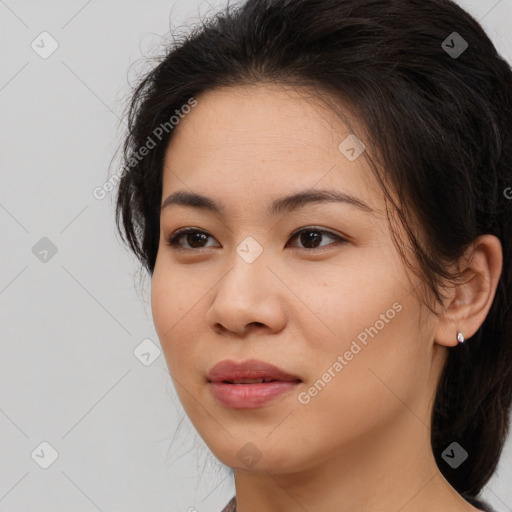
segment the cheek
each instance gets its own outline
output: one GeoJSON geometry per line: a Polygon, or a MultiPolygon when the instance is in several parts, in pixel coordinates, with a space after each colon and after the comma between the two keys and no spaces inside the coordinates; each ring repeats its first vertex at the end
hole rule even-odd
{"type": "Polygon", "coordinates": [[[347,251],[341,263],[312,265],[307,271],[289,273],[293,291],[299,299],[293,314],[304,333],[304,340],[315,340],[311,348],[320,357],[349,349],[352,340],[357,339],[362,343],[371,339],[378,332],[390,331],[389,325],[400,325],[403,316],[404,300],[410,301],[410,284],[395,260],[384,251],[368,250],[364,259],[357,250],[347,251]]]}
{"type": "Polygon", "coordinates": [[[319,372],[313,388],[320,387],[317,396],[311,399],[308,415],[324,423],[323,428],[329,431],[333,424],[342,425],[350,437],[371,432],[380,425],[388,424],[403,415],[417,422],[415,415],[422,416],[421,399],[429,385],[429,363],[425,340],[420,339],[417,321],[417,308],[403,299],[399,302],[402,307],[387,323],[380,319],[380,314],[386,311],[387,301],[383,303],[384,307],[367,311],[352,325],[352,336],[343,339],[339,346],[324,350],[322,365],[323,374],[319,372]],[[335,375],[325,387],[323,382],[329,379],[329,367],[335,375]],[[342,363],[337,357],[342,355],[342,363]]]}
{"type": "Polygon", "coordinates": [[[420,307],[411,292],[411,286],[404,275],[384,271],[392,267],[379,266],[360,268],[356,264],[351,268],[328,270],[329,279],[325,276],[309,276],[300,290],[312,314],[305,315],[300,327],[307,349],[303,365],[310,368],[308,385],[302,403],[306,402],[304,413],[317,418],[339,421],[351,428],[381,421],[383,417],[405,408],[403,402],[413,402],[428,384],[429,361],[425,339],[430,333],[422,331],[420,320],[420,307]]]}
{"type": "Polygon", "coordinates": [[[193,357],[196,345],[190,342],[194,335],[191,329],[195,325],[200,325],[196,317],[201,306],[200,300],[205,291],[201,291],[194,282],[175,269],[163,269],[157,259],[151,285],[151,306],[154,325],[170,371],[173,375],[177,372],[183,372],[183,367],[185,360],[193,357]]]}
{"type": "MultiPolygon", "coordinates": [[[[350,450],[352,446],[370,445],[373,437],[386,426],[394,425],[401,418],[406,422],[419,422],[418,417],[428,422],[422,411],[422,398],[429,384],[428,365],[421,340],[416,337],[414,317],[416,312],[411,304],[402,304],[403,308],[392,320],[376,333],[370,328],[368,333],[364,330],[373,326],[382,308],[374,309],[349,320],[352,334],[330,345],[327,338],[315,347],[311,344],[307,352],[307,359],[310,369],[307,385],[294,410],[295,423],[284,424],[275,433],[276,441],[299,436],[309,444],[309,449],[317,461],[330,456],[335,449],[350,450]],[[356,336],[362,332],[368,335],[365,345],[356,336]]],[[[341,316],[337,321],[341,331],[344,320],[341,316]]],[[[278,442],[275,449],[279,449],[278,442]]]]}

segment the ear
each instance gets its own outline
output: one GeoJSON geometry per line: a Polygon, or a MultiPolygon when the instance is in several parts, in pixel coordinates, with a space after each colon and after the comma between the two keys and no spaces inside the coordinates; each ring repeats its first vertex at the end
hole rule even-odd
{"type": "Polygon", "coordinates": [[[438,344],[446,346],[454,346],[458,344],[456,332],[460,331],[466,339],[474,335],[483,323],[491,307],[502,270],[503,258],[502,247],[499,239],[495,236],[486,234],[478,237],[466,251],[458,263],[463,277],[450,288],[445,300],[444,307],[440,315],[434,338],[438,344]]]}

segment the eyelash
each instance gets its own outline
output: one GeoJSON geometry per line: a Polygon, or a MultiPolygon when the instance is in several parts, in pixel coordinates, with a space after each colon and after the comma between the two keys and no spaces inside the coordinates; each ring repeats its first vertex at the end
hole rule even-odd
{"type": "MultiPolygon", "coordinates": [[[[316,232],[328,235],[337,240],[332,244],[327,244],[327,246],[321,246],[318,248],[311,248],[295,247],[293,248],[311,252],[311,251],[322,252],[327,247],[331,245],[335,245],[348,242],[346,239],[329,231],[318,228],[314,226],[309,226],[295,231],[290,235],[289,239],[293,239],[304,232],[316,232]]],[[[174,232],[170,237],[166,238],[166,244],[177,250],[192,251],[197,251],[201,249],[208,249],[211,247],[193,248],[189,248],[181,247],[178,242],[184,236],[190,234],[199,233],[211,236],[206,232],[202,230],[188,227],[189,228],[182,228],[174,232]]]]}

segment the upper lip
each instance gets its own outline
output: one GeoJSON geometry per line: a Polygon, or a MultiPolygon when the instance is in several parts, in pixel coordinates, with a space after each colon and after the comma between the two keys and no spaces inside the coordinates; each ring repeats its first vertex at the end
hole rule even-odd
{"type": "Polygon", "coordinates": [[[290,374],[271,364],[266,362],[254,359],[239,362],[229,360],[225,360],[218,363],[211,368],[208,374],[208,382],[224,382],[222,381],[233,382],[248,379],[257,379],[261,378],[284,381],[300,381],[301,379],[294,375],[290,374]]]}

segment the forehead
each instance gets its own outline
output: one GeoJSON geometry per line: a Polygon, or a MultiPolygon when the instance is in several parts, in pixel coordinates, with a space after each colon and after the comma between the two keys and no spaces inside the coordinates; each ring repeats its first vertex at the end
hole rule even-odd
{"type": "MultiPolygon", "coordinates": [[[[354,160],[350,160],[339,148],[340,144],[352,136],[351,128],[310,90],[286,87],[275,84],[259,84],[242,87],[229,87],[208,91],[197,97],[197,104],[191,112],[183,117],[175,128],[165,155],[163,182],[164,197],[176,190],[188,189],[206,195],[252,202],[274,195],[283,195],[278,192],[324,187],[335,188],[357,197],[378,210],[380,192],[363,153],[354,160]]],[[[344,111],[352,126],[358,126],[357,122],[344,111]]]]}

